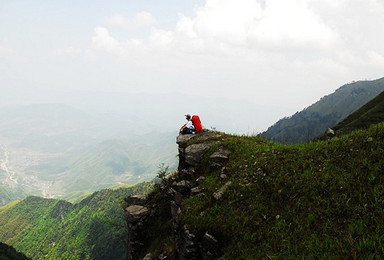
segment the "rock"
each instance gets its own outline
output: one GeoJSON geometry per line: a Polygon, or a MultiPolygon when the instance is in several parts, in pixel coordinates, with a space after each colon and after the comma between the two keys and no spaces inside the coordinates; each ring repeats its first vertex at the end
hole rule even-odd
{"type": "Polygon", "coordinates": [[[179,173],[179,178],[182,180],[186,180],[191,181],[195,173],[195,169],[192,167],[187,169],[182,169],[179,173]]]}
{"type": "Polygon", "coordinates": [[[147,208],[143,206],[139,205],[130,205],[126,210],[126,217],[128,229],[127,257],[125,257],[129,260],[137,259],[138,253],[144,244],[142,234],[142,230],[144,225],[143,222],[145,218],[149,212],[147,208]]]}
{"type": "Polygon", "coordinates": [[[369,142],[373,142],[373,138],[372,137],[368,137],[370,138],[367,138],[366,142],[369,143],[369,142]]]}
{"type": "Polygon", "coordinates": [[[180,206],[181,206],[184,200],[189,197],[189,193],[188,195],[183,195],[182,193],[178,192],[176,192],[174,197],[175,201],[176,204],[180,206]]]}
{"type": "Polygon", "coordinates": [[[180,136],[179,134],[176,140],[177,145],[178,144],[180,148],[186,148],[187,146],[187,144],[191,139],[196,137],[196,135],[192,134],[188,134],[184,135],[180,134],[180,136]]]}
{"type": "Polygon", "coordinates": [[[148,210],[146,207],[139,205],[132,205],[127,208],[126,207],[126,211],[127,217],[129,222],[135,222],[139,221],[148,214],[148,210]]]}
{"type": "Polygon", "coordinates": [[[155,260],[155,257],[150,253],[148,253],[148,255],[147,253],[143,259],[144,260],[155,260]]]}
{"type": "Polygon", "coordinates": [[[212,154],[209,159],[209,163],[210,167],[215,168],[221,167],[223,163],[227,162],[229,158],[230,151],[226,149],[220,148],[220,149],[212,154]]]}
{"type": "Polygon", "coordinates": [[[142,206],[146,203],[147,197],[144,195],[133,195],[129,197],[125,200],[130,204],[140,205],[142,206]]]}
{"type": "Polygon", "coordinates": [[[220,178],[222,179],[226,179],[229,177],[227,175],[222,173],[221,175],[220,173],[220,178]]]}
{"type": "Polygon", "coordinates": [[[196,180],[199,184],[199,185],[203,184],[206,178],[203,176],[201,176],[197,179],[196,180]]]}
{"type": "Polygon", "coordinates": [[[206,232],[203,238],[201,248],[202,246],[202,258],[205,260],[209,260],[218,259],[219,253],[219,245],[218,240],[211,235],[207,232],[206,232]]]}
{"type": "Polygon", "coordinates": [[[213,197],[217,200],[221,199],[221,198],[224,194],[227,189],[232,183],[233,182],[229,181],[228,182],[213,194],[213,197]]]}
{"type": "Polygon", "coordinates": [[[180,192],[182,194],[189,194],[190,192],[191,187],[191,183],[190,182],[186,180],[182,180],[182,181],[176,183],[176,185],[174,185],[174,189],[178,192],[180,192]]]}
{"type": "Polygon", "coordinates": [[[191,195],[193,196],[198,194],[202,192],[202,191],[200,187],[195,187],[191,189],[191,195]]]}
{"type": "Polygon", "coordinates": [[[326,130],[326,133],[327,137],[331,138],[335,136],[335,133],[333,129],[329,128],[326,130]]]}
{"type": "Polygon", "coordinates": [[[209,142],[207,143],[203,143],[193,144],[189,146],[185,149],[185,162],[189,165],[194,166],[198,166],[200,163],[204,154],[213,144],[213,142],[209,142]]]}
{"type": "Polygon", "coordinates": [[[179,255],[181,260],[196,260],[201,259],[199,252],[199,248],[200,246],[195,234],[194,234],[189,230],[187,226],[183,225],[182,232],[181,236],[182,240],[181,242],[179,255]]]}

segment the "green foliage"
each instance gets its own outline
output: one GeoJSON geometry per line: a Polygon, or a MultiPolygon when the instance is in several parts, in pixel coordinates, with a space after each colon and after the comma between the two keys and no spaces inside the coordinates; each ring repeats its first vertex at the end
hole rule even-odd
{"type": "Polygon", "coordinates": [[[324,97],[316,103],[301,111],[296,113],[290,117],[283,118],[267,129],[261,136],[268,139],[276,142],[288,144],[299,143],[307,143],[327,130],[327,128],[332,127],[369,101],[384,90],[384,78],[372,81],[360,81],[345,85],[338,89],[334,93],[324,97]]]}
{"type": "Polygon", "coordinates": [[[154,184],[144,183],[133,187],[111,190],[107,189],[94,193],[75,205],[62,200],[46,199],[31,196],[17,203],[0,208],[0,240],[12,246],[32,259],[125,259],[127,229],[123,210],[121,206],[121,200],[126,197],[135,193],[147,192],[154,184]]]}
{"type": "Polygon", "coordinates": [[[164,162],[163,164],[159,165],[157,175],[156,173],[156,177],[160,179],[163,184],[166,181],[167,177],[167,176],[169,173],[169,166],[165,166],[164,162]]]}

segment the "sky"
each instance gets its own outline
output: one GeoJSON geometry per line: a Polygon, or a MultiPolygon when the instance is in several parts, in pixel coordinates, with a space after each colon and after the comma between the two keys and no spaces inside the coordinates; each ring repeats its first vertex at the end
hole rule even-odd
{"type": "Polygon", "coordinates": [[[111,112],[123,109],[124,100],[131,103],[138,114],[174,117],[175,121],[183,123],[185,113],[199,113],[208,125],[217,125],[229,131],[245,133],[262,131],[282,117],[289,116],[316,102],[323,96],[333,93],[337,88],[352,81],[377,79],[384,76],[384,0],[156,0],[0,0],[0,105],[61,102],[86,109],[94,107],[111,112]],[[222,122],[228,119],[235,128],[226,127],[222,122]],[[144,96],[151,98],[144,103],[139,98],[144,96]],[[179,100],[173,102],[172,97],[179,100]]]}

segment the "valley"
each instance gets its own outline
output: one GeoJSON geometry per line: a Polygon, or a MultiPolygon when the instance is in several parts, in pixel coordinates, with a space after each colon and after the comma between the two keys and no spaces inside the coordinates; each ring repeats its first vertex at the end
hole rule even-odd
{"type": "Polygon", "coordinates": [[[127,121],[116,120],[85,113],[81,111],[65,105],[56,104],[48,105],[34,105],[15,107],[10,107],[0,110],[0,115],[3,119],[0,123],[0,207],[16,199],[22,199],[29,195],[40,196],[46,198],[57,198],[74,193],[83,194],[118,185],[131,185],[144,181],[150,181],[155,177],[158,166],[164,162],[172,168],[176,166],[176,156],[173,132],[136,134],[131,128],[127,121]]]}
{"type": "Polygon", "coordinates": [[[15,172],[11,170],[10,169],[8,165],[9,163],[9,152],[6,148],[5,146],[1,145],[1,151],[3,154],[3,158],[5,158],[0,161],[0,168],[5,174],[5,178],[3,181],[3,183],[10,186],[11,187],[18,184],[17,179],[16,177],[15,179],[15,172]]]}
{"type": "Polygon", "coordinates": [[[3,173],[0,179],[1,184],[12,189],[16,187],[21,187],[25,190],[30,192],[31,194],[40,195],[46,198],[52,198],[56,196],[51,192],[52,182],[40,179],[38,175],[31,175],[26,173],[29,168],[39,165],[44,159],[51,158],[56,155],[42,153],[37,151],[33,151],[25,148],[21,149],[11,148],[1,144],[0,154],[1,152],[0,168],[3,173]]]}

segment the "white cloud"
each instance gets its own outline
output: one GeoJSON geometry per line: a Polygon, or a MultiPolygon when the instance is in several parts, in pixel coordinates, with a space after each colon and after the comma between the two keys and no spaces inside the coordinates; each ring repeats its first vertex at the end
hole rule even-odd
{"type": "Polygon", "coordinates": [[[112,53],[120,52],[121,50],[121,45],[119,41],[110,35],[108,30],[106,28],[102,27],[98,27],[94,29],[96,35],[92,37],[92,48],[96,50],[104,51],[112,53]]]}
{"type": "Polygon", "coordinates": [[[156,20],[151,13],[143,11],[136,14],[133,20],[133,23],[137,26],[145,26],[152,25],[156,23],[156,20]]]}
{"type": "MultiPolygon", "coordinates": [[[[267,0],[263,6],[258,0],[242,0],[238,1],[224,0],[207,0],[206,4],[196,10],[195,17],[192,18],[181,15],[176,27],[178,34],[193,40],[200,39],[199,43],[204,42],[206,49],[210,50],[214,47],[226,45],[235,47],[259,49],[261,48],[282,50],[291,49],[299,50],[306,49],[321,49],[328,48],[338,41],[338,35],[322,21],[321,17],[317,16],[308,6],[306,1],[302,0],[288,0],[284,1],[272,0],[267,0]]],[[[234,51],[228,47],[222,50],[234,51]]]]}
{"type": "Polygon", "coordinates": [[[171,46],[174,41],[174,32],[170,31],[162,30],[154,28],[151,31],[149,38],[149,41],[150,45],[156,48],[158,47],[162,48],[166,48],[171,47],[171,46]]]}
{"type": "Polygon", "coordinates": [[[116,31],[100,27],[95,29],[92,45],[95,55],[102,51],[112,54],[120,60],[124,59],[129,68],[138,67],[141,73],[157,79],[152,87],[150,80],[142,86],[152,92],[156,88],[162,91],[177,91],[187,87],[209,96],[224,96],[253,98],[260,103],[290,103],[293,98],[297,100],[296,105],[302,108],[308,105],[307,96],[295,97],[295,93],[305,93],[312,96],[311,101],[316,101],[320,96],[331,93],[337,86],[357,79],[379,77],[383,67],[384,40],[380,30],[384,27],[384,21],[378,11],[384,9],[376,0],[369,0],[367,4],[362,0],[355,0],[351,2],[344,0],[287,0],[283,1],[273,0],[206,0],[205,4],[195,9],[194,14],[188,16],[180,13],[173,29],[166,29],[155,26],[153,17],[143,12],[132,19],[116,16],[115,25],[124,23],[132,27],[133,23],[151,26],[138,35],[126,29],[125,34],[118,35],[116,31]]]}
{"type": "Polygon", "coordinates": [[[105,18],[105,22],[109,25],[115,26],[126,27],[130,27],[131,25],[131,20],[127,17],[123,15],[119,14],[115,14],[111,16],[105,18]]]}
{"type": "Polygon", "coordinates": [[[193,20],[194,28],[199,37],[207,39],[212,39],[226,43],[240,45],[244,44],[249,34],[249,30],[253,23],[260,19],[262,14],[262,9],[257,0],[241,0],[237,1],[225,0],[207,0],[206,5],[196,10],[196,16],[193,20]]]}
{"type": "MultiPolygon", "coordinates": [[[[263,51],[282,51],[286,50],[305,51],[321,49],[326,49],[339,41],[338,36],[335,31],[328,27],[308,6],[308,1],[302,0],[287,0],[283,1],[273,0],[266,0],[264,4],[257,0],[207,0],[204,6],[196,9],[194,17],[188,17],[180,13],[174,31],[152,27],[147,39],[140,40],[141,46],[147,42],[150,48],[165,50],[180,51],[190,53],[204,53],[231,55],[242,53],[249,56],[243,50],[263,51]]],[[[132,19],[119,14],[106,18],[107,24],[128,27],[151,25],[155,24],[155,19],[149,12],[140,12],[132,19]]],[[[96,28],[96,35],[92,41],[95,48],[111,51],[123,47],[124,43],[119,41],[111,36],[106,29],[96,28]]]]}
{"type": "Polygon", "coordinates": [[[59,56],[77,56],[81,54],[82,52],[83,51],[79,48],[71,47],[66,47],[64,48],[57,49],[54,51],[54,55],[59,56]]]}
{"type": "Polygon", "coordinates": [[[274,48],[286,49],[293,48],[299,50],[303,48],[306,49],[313,49],[329,47],[337,41],[337,34],[332,30],[315,14],[309,9],[306,1],[302,0],[287,0],[283,1],[273,0],[268,0],[259,21],[253,23],[250,35],[250,39],[261,43],[265,46],[271,46],[274,48]]]}
{"type": "Polygon", "coordinates": [[[105,18],[105,21],[107,25],[109,25],[128,28],[137,28],[145,26],[149,26],[155,24],[156,20],[151,13],[143,11],[138,13],[132,19],[128,17],[121,14],[115,14],[111,16],[105,18]]]}

